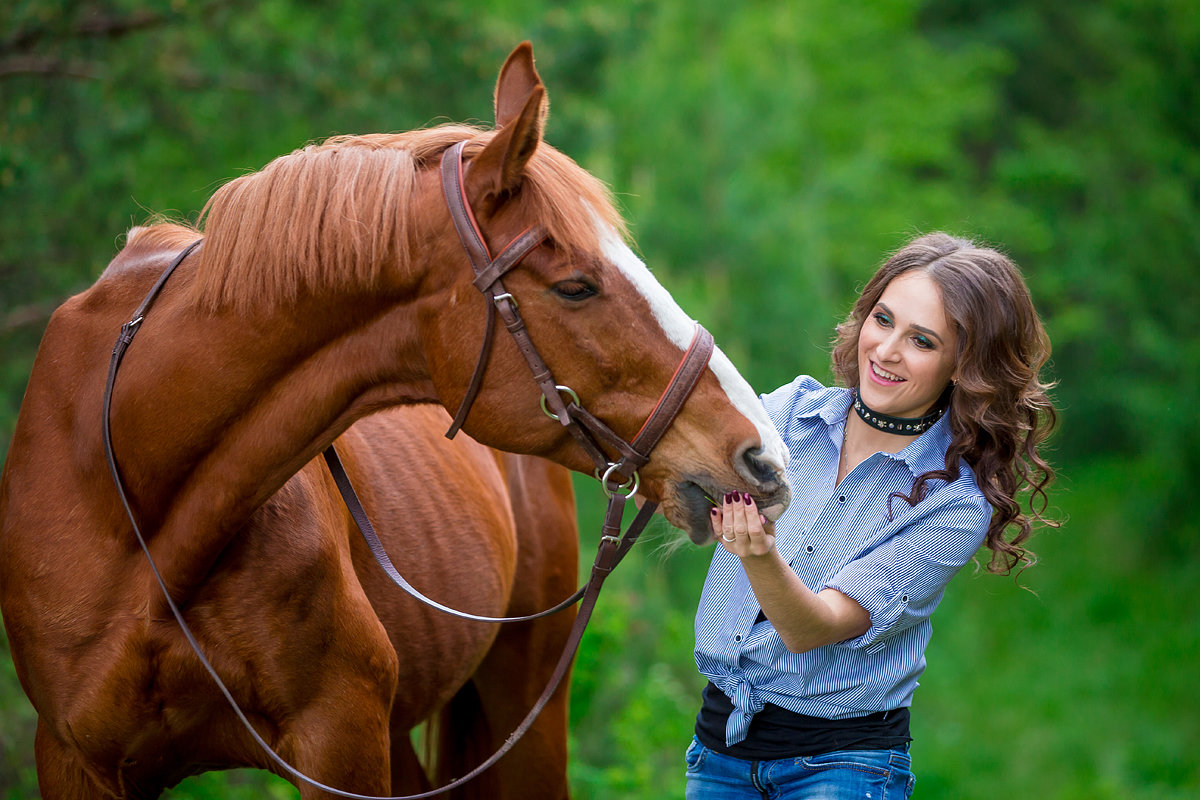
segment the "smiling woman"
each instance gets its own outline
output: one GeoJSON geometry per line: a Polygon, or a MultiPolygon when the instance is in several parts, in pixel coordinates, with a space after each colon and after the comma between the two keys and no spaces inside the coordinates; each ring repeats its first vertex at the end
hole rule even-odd
{"type": "MultiPolygon", "coordinates": [[[[951,344],[941,343],[943,353],[953,348],[952,384],[945,386],[940,408],[948,414],[953,440],[945,456],[945,474],[930,474],[929,478],[948,479],[961,459],[975,471],[980,488],[997,512],[988,527],[986,545],[994,552],[988,569],[1004,573],[1035,561],[1020,545],[1032,534],[1032,521],[1041,521],[1046,499],[1045,491],[1055,473],[1038,451],[1056,423],[1056,414],[1047,392],[1053,385],[1042,381],[1040,371],[1050,357],[1051,346],[1018,267],[1002,253],[944,233],[935,233],[917,238],[890,258],[868,283],[847,320],[839,327],[833,355],[834,370],[842,385],[862,388],[861,339],[869,313],[893,285],[901,280],[924,278],[937,290],[951,344]],[[1032,518],[1023,513],[1017,495],[1029,491],[1032,518]],[[1011,526],[1015,530],[1010,541],[1003,538],[1011,526]]],[[[908,495],[913,503],[926,488],[923,474],[908,495]]]]}
{"type": "Polygon", "coordinates": [[[857,348],[859,372],[866,379],[860,381],[856,410],[874,409],[890,417],[911,418],[922,417],[931,411],[950,383],[955,366],[957,335],[947,320],[943,307],[941,290],[934,280],[922,272],[912,271],[899,276],[889,284],[861,329],[857,348]]]}
{"type": "Polygon", "coordinates": [[[762,399],[789,449],[788,481],[801,494],[773,526],[749,494],[728,493],[711,513],[711,527],[719,539],[696,617],[696,661],[708,681],[687,759],[688,798],[760,798],[765,787],[806,797],[908,796],[913,789],[908,713],[931,632],[929,619],[950,580],[984,543],[993,551],[992,571],[1006,572],[1033,559],[1022,545],[1040,515],[1053,471],[1037,451],[1056,418],[1039,373],[1049,355],[1049,343],[1017,267],[999,252],[939,232],[916,239],[888,259],[864,289],[848,319],[839,328],[832,361],[842,388],[826,388],[805,375],[762,399]],[[1026,516],[1017,499],[1022,490],[1037,498],[1026,516]]]}

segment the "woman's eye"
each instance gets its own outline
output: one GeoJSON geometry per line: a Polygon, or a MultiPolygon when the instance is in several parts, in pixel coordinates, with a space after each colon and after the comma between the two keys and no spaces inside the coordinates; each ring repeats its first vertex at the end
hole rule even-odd
{"type": "Polygon", "coordinates": [[[933,349],[935,344],[925,336],[920,335],[914,337],[914,341],[917,347],[923,349],[933,349]]]}
{"type": "Polygon", "coordinates": [[[599,293],[591,284],[582,280],[574,279],[560,282],[554,285],[553,290],[556,294],[564,299],[572,301],[580,301],[591,297],[599,293]]]}
{"type": "Polygon", "coordinates": [[[890,327],[891,323],[890,317],[886,314],[882,312],[876,312],[872,315],[878,324],[884,327],[890,327]]]}

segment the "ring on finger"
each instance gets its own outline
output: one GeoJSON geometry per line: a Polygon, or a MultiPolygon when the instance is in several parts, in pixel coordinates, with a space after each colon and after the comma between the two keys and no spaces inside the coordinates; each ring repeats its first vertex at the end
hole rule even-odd
{"type": "Polygon", "coordinates": [[[731,543],[736,541],[736,535],[730,537],[724,534],[723,533],[721,537],[724,542],[731,543]]]}

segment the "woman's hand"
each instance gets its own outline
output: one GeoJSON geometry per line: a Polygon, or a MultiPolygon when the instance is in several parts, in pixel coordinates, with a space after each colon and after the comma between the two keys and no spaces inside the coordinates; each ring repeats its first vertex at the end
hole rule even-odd
{"type": "Polygon", "coordinates": [[[738,557],[764,613],[774,626],[783,643],[793,653],[803,653],[814,648],[860,636],[870,628],[871,620],[867,611],[855,600],[835,589],[827,588],[815,593],[805,585],[775,547],[774,525],[761,516],[752,498],[745,493],[732,493],[725,496],[722,507],[712,509],[710,518],[714,535],[728,552],[738,557]]]}
{"type": "Polygon", "coordinates": [[[758,510],[753,498],[747,493],[734,492],[724,495],[722,507],[711,509],[710,519],[715,537],[727,551],[740,558],[768,555],[775,547],[774,526],[758,510]]]}

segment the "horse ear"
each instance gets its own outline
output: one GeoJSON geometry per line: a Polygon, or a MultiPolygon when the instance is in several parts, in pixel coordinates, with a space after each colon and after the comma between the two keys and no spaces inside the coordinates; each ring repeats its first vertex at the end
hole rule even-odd
{"type": "Polygon", "coordinates": [[[534,67],[531,45],[526,41],[516,48],[502,67],[495,92],[495,103],[497,132],[477,157],[471,161],[467,173],[468,194],[474,199],[487,202],[515,192],[520,188],[525,167],[541,140],[548,107],[545,89],[534,67]]]}
{"type": "MultiPolygon", "coordinates": [[[[500,72],[494,96],[495,125],[498,129],[510,123],[519,116],[529,96],[535,89],[544,87],[534,65],[533,50],[530,42],[526,41],[516,47],[508,57],[500,72]]],[[[543,106],[542,111],[544,116],[547,107],[543,106]]]]}

